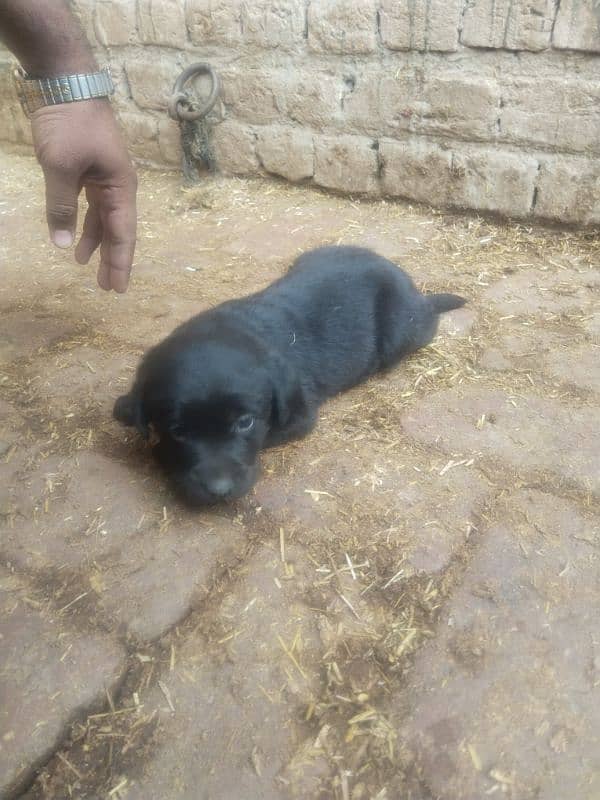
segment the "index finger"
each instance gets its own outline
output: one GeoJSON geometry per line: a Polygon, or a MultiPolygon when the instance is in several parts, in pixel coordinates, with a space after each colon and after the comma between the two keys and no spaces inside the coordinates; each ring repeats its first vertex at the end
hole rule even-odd
{"type": "Polygon", "coordinates": [[[99,205],[99,211],[102,224],[102,241],[100,249],[100,264],[98,272],[98,282],[102,288],[109,289],[122,293],[126,291],[129,281],[136,241],[136,203],[135,180],[122,186],[102,187],[99,205]]]}

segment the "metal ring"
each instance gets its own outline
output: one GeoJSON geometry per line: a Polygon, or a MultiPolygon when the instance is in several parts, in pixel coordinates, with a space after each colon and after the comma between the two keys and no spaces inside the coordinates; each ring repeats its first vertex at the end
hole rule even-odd
{"type": "Polygon", "coordinates": [[[207,115],[216,103],[220,89],[218,77],[212,66],[208,63],[198,62],[187,67],[180,75],[175,82],[172,95],[168,103],[168,114],[174,119],[193,121],[201,118],[207,115]],[[202,105],[196,105],[184,90],[184,84],[192,77],[197,75],[208,75],[211,80],[211,90],[209,95],[202,105]]]}

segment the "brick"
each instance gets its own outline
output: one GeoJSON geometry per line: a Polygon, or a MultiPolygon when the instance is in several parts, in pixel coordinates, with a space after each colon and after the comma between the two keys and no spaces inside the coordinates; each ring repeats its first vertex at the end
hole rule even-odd
{"type": "Polygon", "coordinates": [[[243,2],[241,8],[241,20],[244,42],[266,48],[278,48],[284,50],[291,49],[301,44],[304,38],[305,20],[305,10],[303,5],[295,0],[258,0],[258,2],[243,2]]]}
{"type": "Polygon", "coordinates": [[[181,72],[181,68],[176,59],[163,51],[160,56],[152,59],[145,56],[139,59],[133,59],[125,62],[125,70],[133,99],[139,108],[165,111],[176,79],[181,72]]]}
{"type": "Polygon", "coordinates": [[[221,70],[221,99],[225,106],[237,118],[256,124],[262,124],[280,121],[282,114],[283,102],[286,92],[285,79],[282,74],[267,69],[251,70],[242,70],[221,70]]]}
{"type": "Polygon", "coordinates": [[[140,37],[142,42],[149,44],[154,44],[180,48],[185,47],[187,38],[184,5],[180,0],[161,0],[157,3],[152,0],[138,0],[138,14],[140,37]]]}
{"type": "Polygon", "coordinates": [[[597,53],[600,52],[600,8],[595,0],[560,0],[554,29],[553,42],[554,47],[561,49],[570,49],[597,53]]]}
{"type": "Polygon", "coordinates": [[[373,146],[373,141],[367,138],[355,136],[341,136],[337,137],[315,137],[315,168],[314,179],[317,184],[326,188],[348,192],[360,192],[370,193],[378,191],[378,164],[377,153],[373,146]]]}
{"type": "Polygon", "coordinates": [[[554,18],[555,0],[515,0],[474,0],[467,4],[463,20],[461,39],[462,43],[468,46],[475,47],[539,51],[549,47],[554,18]]]}
{"type": "Polygon", "coordinates": [[[238,44],[242,41],[241,10],[241,0],[187,0],[186,7],[186,18],[187,26],[192,43],[197,45],[204,46],[208,43],[217,43],[229,45],[238,44]]]}
{"type": "Polygon", "coordinates": [[[276,174],[295,182],[312,176],[314,171],[314,149],[312,135],[305,131],[275,126],[263,129],[258,133],[257,146],[257,153],[263,166],[268,172],[276,174]]]}
{"type": "Polygon", "coordinates": [[[177,165],[181,163],[182,152],[181,147],[181,137],[179,125],[174,121],[170,119],[164,119],[159,121],[158,126],[158,139],[161,156],[165,163],[177,165]]]}
{"type": "Polygon", "coordinates": [[[383,0],[380,12],[380,26],[382,41],[385,46],[393,50],[410,50],[452,52],[458,50],[458,30],[463,3],[461,0],[402,0],[383,0]]]}
{"type": "Polygon", "coordinates": [[[130,0],[98,0],[93,6],[93,28],[97,39],[100,44],[107,46],[120,46],[133,43],[137,40],[135,6],[130,0]]]}
{"type": "Polygon", "coordinates": [[[35,770],[59,745],[65,728],[77,713],[106,699],[105,690],[109,690],[118,682],[125,665],[125,654],[121,646],[106,636],[91,632],[82,634],[72,629],[48,602],[49,587],[37,588],[3,569],[0,573],[0,640],[2,644],[2,662],[0,668],[0,732],[0,796],[9,797],[32,778],[35,770]]]}
{"type": "Polygon", "coordinates": [[[394,702],[399,739],[407,744],[416,771],[429,796],[467,800],[505,794],[522,799],[594,798],[600,789],[596,758],[600,741],[600,713],[594,699],[600,664],[596,638],[600,608],[595,580],[595,554],[598,543],[598,519],[582,513],[576,505],[541,491],[523,490],[510,493],[492,512],[493,525],[484,532],[438,624],[435,637],[418,652],[405,692],[394,702]]]}
{"type": "Polygon", "coordinates": [[[490,458],[523,475],[542,471],[552,473],[586,490],[600,487],[600,433],[595,423],[593,410],[564,405],[555,400],[545,399],[531,395],[520,395],[515,399],[500,391],[481,388],[469,390],[451,390],[441,391],[429,397],[416,409],[409,411],[402,420],[403,430],[421,442],[436,446],[453,455],[460,452],[467,457],[490,458]],[[476,426],[483,414],[487,418],[482,427],[476,426]]]}
{"type": "Polygon", "coordinates": [[[286,91],[285,103],[286,109],[286,115],[290,120],[319,131],[327,130],[339,117],[341,112],[340,106],[341,86],[331,75],[314,72],[304,75],[298,74],[291,76],[286,91]]]}
{"type": "Polygon", "coordinates": [[[156,119],[152,116],[139,113],[130,113],[126,112],[119,115],[119,120],[124,131],[126,140],[131,154],[139,158],[157,161],[161,159],[161,155],[158,143],[158,132],[156,119]]]}
{"type": "Polygon", "coordinates": [[[558,155],[544,157],[540,163],[540,172],[537,184],[537,196],[533,212],[536,217],[583,224],[596,224],[600,222],[600,160],[596,158],[571,157],[558,155]]]}
{"type": "Polygon", "coordinates": [[[360,4],[351,0],[319,0],[319,2],[310,4],[308,10],[308,42],[310,49],[319,52],[327,52],[343,54],[361,54],[374,53],[377,47],[376,28],[376,8],[374,0],[361,0],[360,4]]]}
{"type": "Polygon", "coordinates": [[[256,174],[261,170],[256,154],[256,136],[251,128],[233,121],[227,120],[213,127],[211,141],[219,170],[227,174],[236,174],[241,175],[256,174]]]}

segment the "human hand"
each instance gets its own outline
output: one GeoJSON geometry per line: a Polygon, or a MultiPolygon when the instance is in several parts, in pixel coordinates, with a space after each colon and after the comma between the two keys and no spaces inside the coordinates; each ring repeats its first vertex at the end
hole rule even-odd
{"type": "Polygon", "coordinates": [[[75,249],[75,257],[79,264],[87,264],[94,251],[100,246],[100,264],[97,277],[98,283],[105,290],[126,291],[134,255],[136,232],[136,175],[110,104],[105,98],[42,107],[31,115],[33,139],[36,155],[44,173],[46,186],[46,210],[51,239],[59,247],[70,247],[74,240],[76,231],[78,195],[84,187],[88,204],[81,237],[75,249]]]}

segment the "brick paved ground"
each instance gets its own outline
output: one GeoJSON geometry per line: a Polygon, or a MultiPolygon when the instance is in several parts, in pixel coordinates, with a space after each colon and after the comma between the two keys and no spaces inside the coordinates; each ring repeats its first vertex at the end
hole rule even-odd
{"type": "Polygon", "coordinates": [[[96,289],[92,275],[46,245],[39,174],[32,160],[1,155],[0,166],[7,185],[0,202],[2,282],[0,334],[0,797],[231,800],[306,798],[350,800],[475,800],[494,795],[518,800],[592,800],[600,797],[600,535],[596,513],[600,477],[598,247],[593,237],[496,225],[389,204],[364,204],[273,184],[215,183],[186,194],[170,176],[142,175],[140,245],[135,281],[126,297],[105,296],[96,289]],[[469,297],[469,306],[448,316],[435,343],[390,374],[327,404],[316,432],[303,442],[265,454],[263,477],[253,494],[232,506],[195,514],[182,509],[162,486],[143,446],[109,419],[112,400],[129,382],[142,349],[200,308],[269,283],[304,248],[331,241],[361,242],[404,264],[420,285],[458,291],[469,297]]]}

